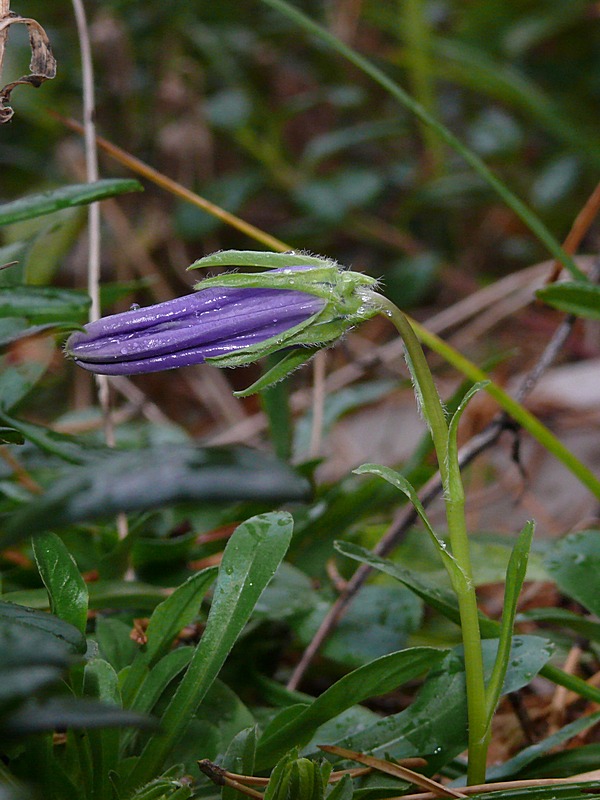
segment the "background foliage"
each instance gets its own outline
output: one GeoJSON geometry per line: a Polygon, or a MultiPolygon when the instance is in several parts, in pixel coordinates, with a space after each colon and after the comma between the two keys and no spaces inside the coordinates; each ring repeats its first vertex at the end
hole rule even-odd
{"type": "MultiPolygon", "coordinates": [[[[464,675],[455,607],[435,554],[420,530],[410,530],[389,562],[369,554],[401,502],[391,486],[349,471],[367,459],[365,438],[408,443],[388,459],[420,487],[435,472],[429,441],[411,415],[413,402],[398,356],[385,358],[389,329],[375,319],[328,355],[327,371],[334,376],[358,362],[361,371],[326,394],[321,441],[310,428],[320,415],[305,389],[312,377],[309,369],[260,399],[232,399],[260,370],[218,372],[204,367],[113,382],[116,449],[107,446],[93,382],[62,357],[63,336],[86,320],[86,204],[102,197],[102,305],[105,312],[168,299],[190,290],[187,265],[213,249],[259,247],[244,234],[148,180],[133,183],[131,170],[104,155],[101,186],[86,188],[83,145],[63,118],[81,118],[82,91],[79,45],[70,2],[15,0],[11,10],[37,19],[48,32],[60,70],[38,90],[18,86],[11,96],[16,118],[0,129],[0,263],[19,262],[0,272],[0,381],[2,601],[0,605],[0,798],[34,792],[56,799],[239,797],[240,789],[218,787],[196,768],[198,759],[214,761],[237,774],[271,776],[265,798],[384,798],[408,791],[408,783],[381,772],[328,785],[329,762],[319,763],[318,744],[332,744],[387,760],[418,756],[428,760],[427,773],[461,778],[465,744],[464,675]],[[359,560],[377,567],[296,691],[284,688],[291,671],[359,560]],[[337,454],[335,434],[348,418],[359,420],[337,454]],[[128,511],[128,535],[117,518],[128,511]]],[[[97,124],[102,136],[186,187],[295,248],[323,253],[382,279],[385,293],[424,321],[487,287],[495,297],[449,323],[456,345],[503,384],[535,363],[564,311],[598,320],[598,291],[592,284],[547,287],[534,302],[541,277],[551,273],[548,250],[470,165],[371,78],[267,2],[165,3],[113,0],[87,3],[96,72],[97,124]]],[[[600,163],[598,7],[582,0],[335,2],[301,1],[293,5],[382,69],[467,146],[562,242],[595,187],[600,163]]],[[[538,472],[524,441],[526,475],[513,494],[519,504],[535,480],[534,500],[519,511],[539,520],[505,694],[498,718],[490,779],[573,776],[597,768],[597,689],[583,681],[599,671],[597,498],[572,501],[565,472],[538,472]],[[569,680],[559,669],[577,645],[577,675],[569,680]],[[576,692],[568,704],[555,693],[557,682],[576,692]]],[[[494,492],[506,492],[501,470],[518,468],[505,461],[479,461],[466,473],[472,496],[485,492],[496,512],[472,516],[475,565],[489,663],[493,657],[514,516],[509,504],[493,506],[494,492]]],[[[560,356],[565,364],[588,364],[598,357],[597,322],[578,321],[560,356]]],[[[582,415],[560,406],[534,406],[553,425],[566,421],[592,444],[598,439],[597,404],[582,415]]],[[[26,72],[29,56],[25,33],[12,27],[1,83],[26,72]]],[[[466,391],[456,374],[438,359],[435,370],[451,407],[466,391]]],[[[497,410],[483,400],[466,420],[465,437],[481,429],[497,410]]],[[[590,225],[579,252],[597,252],[597,226],[590,225]]],[[[576,785],[551,788],[552,796],[585,797],[576,785]]],[[[351,762],[329,755],[336,771],[351,762]]]]}

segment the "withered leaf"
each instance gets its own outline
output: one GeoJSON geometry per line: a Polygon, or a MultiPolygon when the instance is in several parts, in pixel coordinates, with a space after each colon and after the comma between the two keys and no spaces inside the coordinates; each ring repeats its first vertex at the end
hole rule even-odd
{"type": "Polygon", "coordinates": [[[47,34],[41,25],[34,19],[22,17],[10,11],[7,16],[0,21],[0,36],[6,36],[7,29],[13,24],[26,24],[28,31],[31,50],[30,74],[22,77],[17,80],[7,84],[0,90],[0,124],[9,122],[15,113],[9,104],[11,92],[16,86],[28,84],[37,88],[44,82],[55,77],[56,73],[56,63],[47,34]]]}

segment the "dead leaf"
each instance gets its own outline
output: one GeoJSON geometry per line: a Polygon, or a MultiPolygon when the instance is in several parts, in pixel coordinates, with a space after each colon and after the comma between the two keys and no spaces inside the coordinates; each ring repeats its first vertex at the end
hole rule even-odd
{"type": "Polygon", "coordinates": [[[9,27],[14,24],[26,24],[28,31],[31,50],[30,74],[22,77],[17,80],[7,84],[0,90],[0,124],[9,122],[15,113],[9,104],[11,92],[16,86],[27,84],[37,88],[44,82],[55,77],[56,73],[56,63],[47,34],[43,28],[36,20],[19,16],[10,11],[9,14],[0,21],[0,34],[5,36],[9,27]]]}

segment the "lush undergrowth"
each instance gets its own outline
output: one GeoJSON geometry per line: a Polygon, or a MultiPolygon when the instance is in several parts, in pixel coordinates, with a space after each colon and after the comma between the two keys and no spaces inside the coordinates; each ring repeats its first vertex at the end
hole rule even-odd
{"type": "Polygon", "coordinates": [[[562,364],[592,367],[598,357],[597,176],[600,168],[598,8],[580,0],[468,3],[446,0],[209,3],[93,2],[58,0],[0,2],[0,187],[0,345],[0,800],[181,800],[185,798],[332,800],[450,797],[493,791],[498,798],[593,798],[600,789],[600,702],[599,479],[579,441],[598,441],[597,401],[582,408],[577,385],[543,403],[528,398],[536,384],[562,364]],[[195,296],[218,351],[200,350],[198,317],[187,309],[191,265],[210,268],[214,279],[195,296]],[[290,292],[283,316],[264,322],[274,287],[290,292]],[[88,319],[129,310],[128,315],[81,332],[88,319]],[[139,335],[142,316],[153,319],[153,339],[139,335]],[[146,374],[149,360],[182,369],[146,374]],[[253,268],[306,266],[307,270],[272,273],[253,268]],[[84,57],[89,34],[95,71],[84,57]],[[434,382],[418,342],[427,347],[434,382]]]}

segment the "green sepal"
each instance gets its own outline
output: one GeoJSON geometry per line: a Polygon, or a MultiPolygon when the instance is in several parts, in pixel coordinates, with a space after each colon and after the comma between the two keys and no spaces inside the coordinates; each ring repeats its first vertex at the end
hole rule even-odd
{"type": "Polygon", "coordinates": [[[270,269],[297,266],[328,266],[337,267],[337,263],[332,259],[292,251],[281,253],[258,251],[225,250],[213,253],[198,260],[189,266],[187,270],[216,267],[261,267],[270,269]]]}
{"type": "Polygon", "coordinates": [[[287,354],[275,365],[250,386],[243,390],[237,391],[232,394],[237,397],[246,397],[267,389],[282,380],[313,357],[320,348],[316,347],[312,348],[298,348],[287,354]]]}

